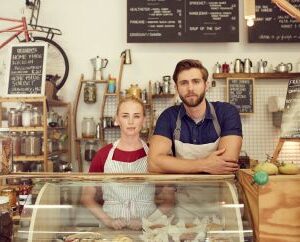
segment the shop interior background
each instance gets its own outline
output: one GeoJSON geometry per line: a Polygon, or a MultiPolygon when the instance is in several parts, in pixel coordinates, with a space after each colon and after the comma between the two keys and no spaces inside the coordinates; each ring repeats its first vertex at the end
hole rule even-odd
{"type": "MultiPolygon", "coordinates": [[[[154,81],[161,80],[163,75],[172,75],[176,63],[181,59],[192,58],[201,60],[210,72],[209,80],[212,81],[213,68],[216,63],[231,63],[237,58],[243,59],[250,58],[255,65],[260,59],[267,60],[270,69],[282,62],[286,63],[290,62],[296,67],[300,62],[300,43],[256,44],[247,43],[247,27],[243,15],[243,1],[239,1],[239,28],[240,42],[234,43],[126,43],[127,32],[126,0],[88,0],[84,1],[78,0],[42,0],[39,20],[39,24],[56,27],[62,30],[63,35],[54,38],[63,48],[67,54],[70,64],[70,70],[69,77],[65,85],[59,93],[59,97],[68,102],[74,102],[76,89],[82,73],[86,79],[92,78],[93,71],[90,59],[96,57],[107,58],[109,62],[103,75],[106,79],[110,73],[113,77],[118,77],[121,51],[131,48],[132,64],[124,66],[122,89],[126,89],[132,84],[137,84],[142,88],[147,88],[150,80],[154,81]]],[[[268,112],[267,102],[269,96],[279,96],[285,98],[288,80],[256,80],[255,91],[255,113],[247,116],[242,116],[244,140],[242,149],[253,159],[264,160],[267,154],[272,154],[280,134],[280,130],[272,125],[272,113],[268,112]]],[[[19,18],[25,1],[17,0],[0,0],[0,17],[19,18]]],[[[279,159],[300,162],[300,142],[285,143],[279,159]]],[[[216,87],[211,87],[207,96],[210,101],[216,100],[225,101],[226,95],[226,85],[225,80],[216,80],[216,87]]],[[[80,101],[78,121],[85,116],[94,116],[95,120],[99,120],[100,104],[88,105],[80,101]]],[[[0,96],[5,95],[4,84],[4,75],[7,56],[9,47],[0,50],[0,96]]],[[[73,148],[73,161],[75,161],[75,153],[73,148]]],[[[300,70],[294,69],[293,71],[300,72],[300,70]]],[[[98,95],[101,96],[101,89],[98,95]]],[[[0,35],[0,40],[4,36],[0,35]]]]}

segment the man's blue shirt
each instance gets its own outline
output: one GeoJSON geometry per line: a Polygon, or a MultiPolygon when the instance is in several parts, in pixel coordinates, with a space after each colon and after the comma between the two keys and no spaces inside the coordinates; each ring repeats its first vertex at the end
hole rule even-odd
{"type": "MultiPolygon", "coordinates": [[[[179,111],[182,105],[181,113],[180,111],[181,124],[180,141],[184,143],[197,144],[205,144],[215,142],[218,138],[216,131],[213,124],[212,117],[208,103],[207,102],[206,108],[205,119],[197,124],[196,125],[195,121],[188,116],[184,107],[183,104],[177,106],[173,106],[168,108],[162,112],[157,121],[156,126],[154,131],[154,135],[160,135],[168,138],[172,140],[172,149],[174,153],[174,148],[173,133],[176,127],[176,122],[179,111]]],[[[229,135],[233,135],[242,136],[242,128],[240,116],[238,111],[236,107],[228,103],[224,102],[211,102],[215,109],[216,114],[221,130],[221,137],[229,135]]]]}

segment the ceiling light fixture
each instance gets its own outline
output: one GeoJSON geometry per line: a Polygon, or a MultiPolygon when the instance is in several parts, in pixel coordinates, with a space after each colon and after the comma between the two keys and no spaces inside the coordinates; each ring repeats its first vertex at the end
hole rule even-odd
{"type": "Polygon", "coordinates": [[[251,27],[255,24],[254,23],[256,17],[255,12],[255,0],[244,0],[244,17],[247,22],[247,26],[250,27],[251,27]]]}

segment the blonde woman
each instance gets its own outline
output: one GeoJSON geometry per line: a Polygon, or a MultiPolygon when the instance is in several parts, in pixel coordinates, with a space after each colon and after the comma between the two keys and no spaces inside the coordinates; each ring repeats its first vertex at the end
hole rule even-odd
{"type": "MultiPolygon", "coordinates": [[[[119,173],[147,173],[147,162],[148,146],[140,137],[140,131],[145,121],[145,109],[143,103],[138,99],[134,97],[126,97],[119,102],[117,109],[116,118],[116,122],[120,127],[121,135],[119,140],[100,149],[95,156],[88,172],[119,173]]],[[[115,229],[121,229],[125,227],[136,230],[141,229],[142,224],[141,219],[147,217],[156,210],[156,206],[154,202],[155,190],[154,185],[139,183],[126,184],[120,183],[106,183],[101,186],[102,194],[104,203],[102,207],[95,201],[96,187],[88,187],[83,190],[82,197],[82,201],[102,223],[108,227],[115,229]]]]}

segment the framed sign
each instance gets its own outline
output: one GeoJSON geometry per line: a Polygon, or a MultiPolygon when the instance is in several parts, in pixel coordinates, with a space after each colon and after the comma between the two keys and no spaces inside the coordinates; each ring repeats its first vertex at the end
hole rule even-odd
{"type": "Polygon", "coordinates": [[[237,107],[237,108],[241,114],[249,114],[254,113],[254,78],[227,78],[227,101],[237,107]]]}
{"type": "Polygon", "coordinates": [[[9,58],[7,71],[6,88],[8,96],[15,96],[19,97],[26,96],[40,96],[44,95],[45,91],[46,64],[47,48],[47,43],[30,43],[25,43],[15,44],[11,46],[9,53],[9,58]]]}
{"type": "MultiPolygon", "coordinates": [[[[248,38],[250,43],[283,43],[300,42],[300,23],[295,19],[291,17],[274,4],[272,1],[260,0],[255,1],[256,9],[256,17],[254,26],[248,28],[248,38]]],[[[295,7],[299,9],[300,7],[300,0],[293,0],[289,2],[295,7]]]]}
{"type": "Polygon", "coordinates": [[[233,0],[200,1],[190,0],[127,0],[127,43],[153,43],[196,42],[239,42],[239,1],[233,0]]]}
{"type": "Polygon", "coordinates": [[[281,131],[281,137],[284,138],[300,138],[300,77],[299,79],[295,79],[289,80],[288,85],[285,103],[285,105],[282,118],[281,131]]]}

